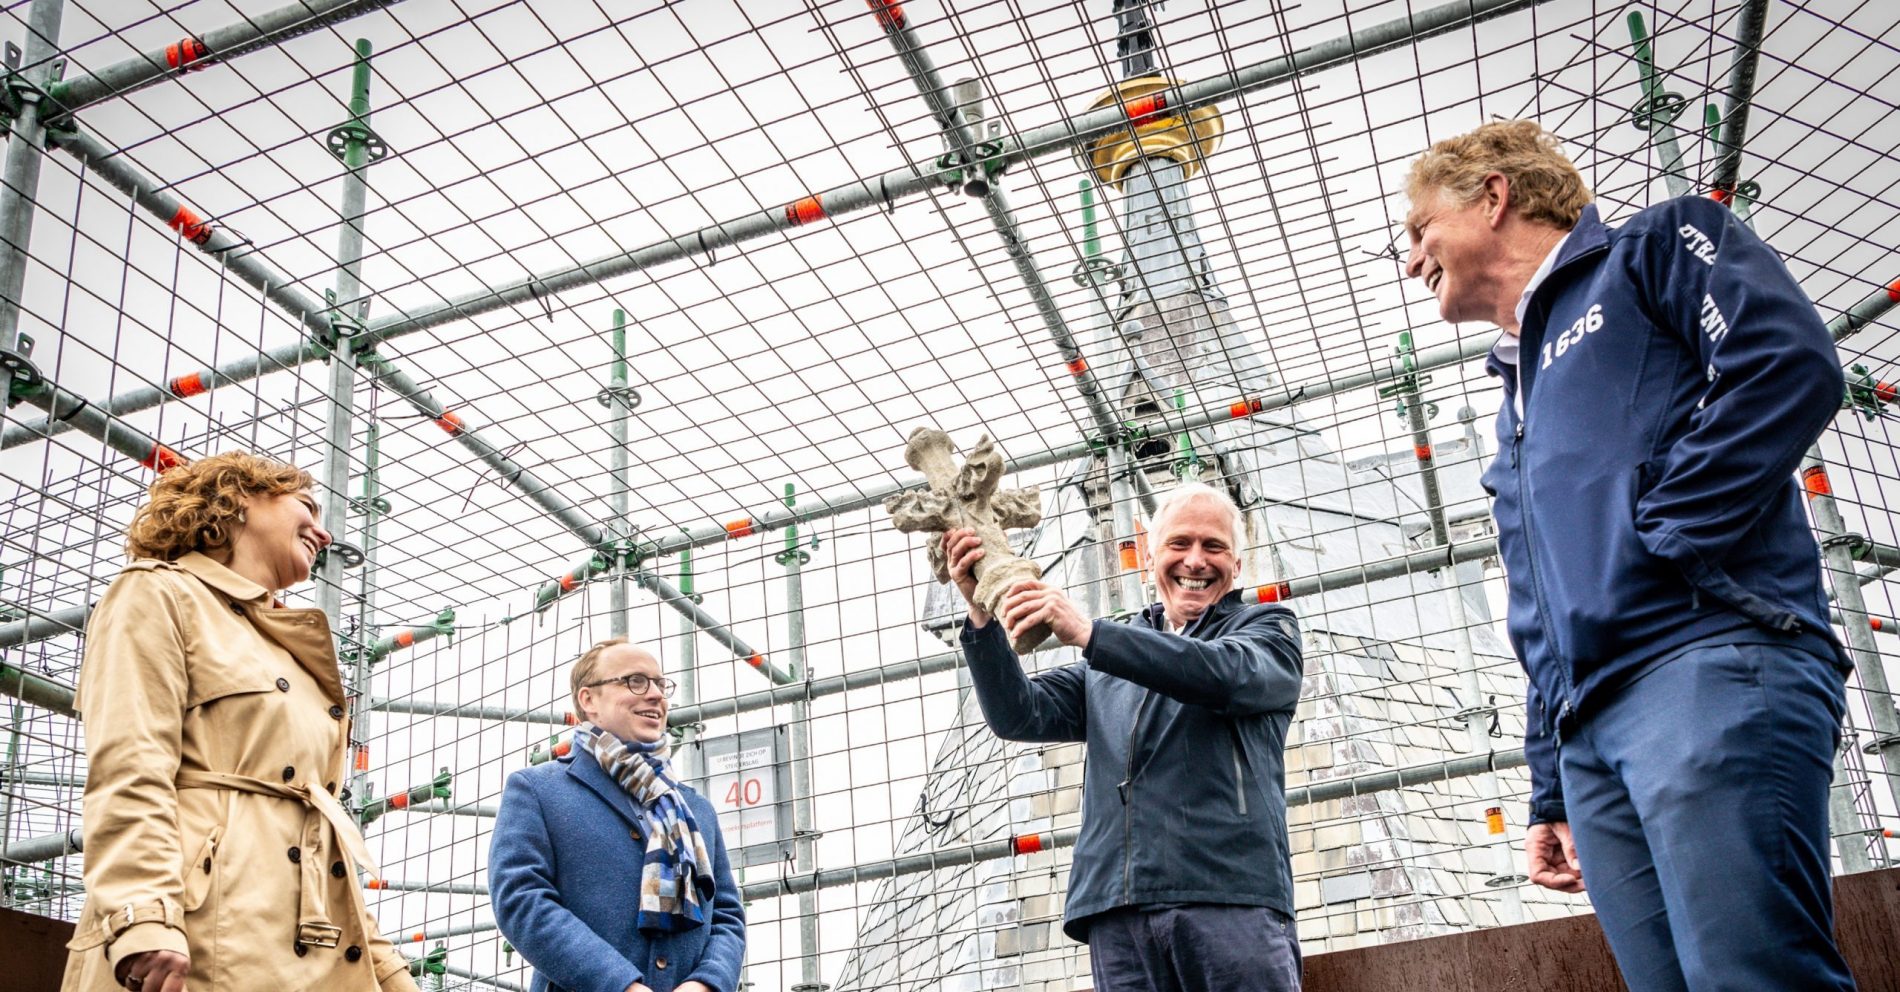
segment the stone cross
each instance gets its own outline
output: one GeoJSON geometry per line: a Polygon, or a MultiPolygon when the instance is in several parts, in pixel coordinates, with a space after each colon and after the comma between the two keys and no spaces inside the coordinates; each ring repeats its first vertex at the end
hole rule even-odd
{"type": "MultiPolygon", "coordinates": [[[[1019,581],[1041,579],[1038,565],[1013,553],[1003,530],[1034,526],[1042,519],[1038,489],[998,490],[1004,460],[986,434],[960,468],[955,463],[956,448],[946,432],[921,426],[911,433],[905,449],[906,463],[926,476],[927,488],[892,495],[883,503],[897,531],[931,533],[926,551],[938,582],[950,581],[941,539],[942,533],[951,528],[971,528],[980,539],[985,555],[973,568],[977,581],[975,604],[994,616],[1007,589],[1019,581]]],[[[1019,637],[1011,646],[1019,654],[1026,654],[1050,635],[1047,625],[1040,625],[1019,637]]]]}

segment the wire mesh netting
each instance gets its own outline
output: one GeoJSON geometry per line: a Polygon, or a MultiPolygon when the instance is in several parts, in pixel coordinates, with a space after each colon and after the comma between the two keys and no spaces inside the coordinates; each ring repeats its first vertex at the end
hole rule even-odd
{"type": "MultiPolygon", "coordinates": [[[[69,919],[78,915],[83,737],[71,710],[85,615],[124,562],[123,532],[156,468],[239,447],[311,468],[341,547],[292,602],[330,607],[355,705],[351,802],[389,879],[369,896],[383,929],[444,983],[525,988],[529,967],[496,933],[486,894],[488,841],[504,778],[565,742],[572,661],[591,643],[624,629],[684,683],[671,715],[682,753],[740,849],[749,923],[746,980],[758,988],[1087,988],[1087,955],[1058,929],[1083,774],[1079,747],[1000,742],[982,723],[954,644],[962,610],[881,500],[919,482],[903,452],[914,427],[940,427],[967,451],[987,434],[1011,461],[1007,486],[1039,487],[1043,521],[1014,539],[1094,616],[1126,615],[1151,599],[1140,544],[1153,493],[1189,477],[1227,486],[1246,511],[1245,597],[1289,602],[1302,621],[1307,677],[1286,760],[1300,936],[1312,952],[1581,912],[1588,904],[1524,882],[1523,682],[1502,628],[1503,578],[1479,473],[1491,453],[1497,391],[1481,367],[1496,328],[1447,325],[1402,272],[1405,167],[1425,146],[1494,118],[1535,117],[1563,140],[1611,224],[1671,196],[1717,189],[1782,256],[1838,339],[1850,389],[1806,479],[1842,634],[1858,657],[1832,809],[1839,871],[1893,864],[1895,710],[1880,678],[1894,628],[1895,301],[1900,299],[1898,12],[1878,3],[1578,2],[1114,3],[1109,0],[635,5],[613,3],[42,0],[8,6],[10,142],[0,228],[19,290],[0,327],[30,339],[34,378],[16,374],[0,460],[0,686],[10,707],[0,809],[5,905],[69,919]],[[1741,144],[1734,67],[1754,59],[1741,144]],[[1723,185],[1724,150],[1741,147],[1740,184],[1723,185]],[[1756,57],[1745,26],[1750,8],[1767,11],[1756,57]]],[[[1026,659],[1038,670],[1074,659],[1053,648],[1026,659]]]]}

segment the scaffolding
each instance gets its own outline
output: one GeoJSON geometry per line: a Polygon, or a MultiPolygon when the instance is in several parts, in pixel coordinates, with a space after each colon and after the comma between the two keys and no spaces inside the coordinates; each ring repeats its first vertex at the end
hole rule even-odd
{"type": "MultiPolygon", "coordinates": [[[[1424,146],[1492,117],[1536,117],[1565,141],[1611,223],[1673,195],[1726,202],[1780,252],[1835,335],[1849,383],[1840,414],[1801,468],[1840,635],[1858,662],[1830,811],[1840,872],[1894,865],[1900,813],[1900,722],[1887,669],[1900,545],[1890,496],[1900,291],[1898,15],[1870,4],[1478,0],[1169,5],[1131,0],[631,5],[449,0],[200,0],[182,5],[26,0],[8,7],[0,200],[0,522],[0,703],[9,709],[0,785],[0,905],[71,919],[79,913],[84,752],[72,705],[87,613],[122,564],[122,531],[155,471],[223,449],[252,448],[310,468],[334,544],[298,600],[329,612],[352,699],[350,804],[388,878],[364,884],[383,928],[438,987],[526,988],[529,967],[495,930],[485,891],[487,840],[505,776],[568,750],[567,670],[594,640],[624,634],[649,647],[682,686],[669,715],[682,761],[720,811],[749,908],[748,983],[763,990],[1087,988],[1087,955],[1058,932],[1083,770],[1079,748],[999,742],[981,722],[954,644],[960,604],[881,506],[924,480],[900,467],[912,427],[996,440],[1012,487],[1041,487],[1044,519],[1017,546],[1096,616],[1125,618],[1146,603],[1144,528],[1157,493],[1184,478],[1226,487],[1245,509],[1244,595],[1300,614],[1308,673],[1286,760],[1300,936],[1309,952],[1577,913],[1588,903],[1525,883],[1522,680],[1501,629],[1502,575],[1482,489],[1497,393],[1480,368],[1496,329],[1446,326],[1402,277],[1399,179],[1424,146]]],[[[1074,659],[1053,644],[1025,659],[1038,670],[1074,659]]]]}

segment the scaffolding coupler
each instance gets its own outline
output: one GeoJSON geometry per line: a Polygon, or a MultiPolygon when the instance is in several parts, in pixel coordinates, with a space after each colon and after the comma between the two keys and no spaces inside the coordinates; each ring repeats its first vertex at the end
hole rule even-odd
{"type": "Polygon", "coordinates": [[[572,736],[564,737],[560,734],[550,735],[548,741],[537,744],[531,749],[529,756],[529,765],[537,765],[567,756],[572,749],[573,743],[572,736]]]}
{"type": "Polygon", "coordinates": [[[355,569],[362,566],[366,560],[366,555],[362,549],[350,543],[333,540],[331,544],[318,552],[313,570],[321,570],[331,554],[337,555],[345,568],[355,569]]]}
{"type": "Polygon", "coordinates": [[[1398,343],[1395,348],[1395,374],[1392,384],[1378,388],[1378,395],[1383,398],[1396,398],[1395,413],[1402,419],[1407,416],[1407,398],[1424,403],[1427,419],[1436,417],[1439,411],[1436,403],[1420,400],[1422,387],[1432,381],[1431,377],[1420,373],[1417,368],[1416,351],[1409,331],[1401,331],[1398,337],[1398,343]]]}
{"type": "Polygon", "coordinates": [[[593,578],[609,570],[613,563],[606,554],[595,552],[586,560],[566,573],[541,585],[537,590],[532,612],[538,613],[543,611],[557,599],[566,594],[574,591],[593,578]]]}
{"type": "Polygon", "coordinates": [[[967,158],[961,151],[953,150],[939,156],[935,164],[938,177],[947,187],[958,188],[967,195],[977,199],[987,196],[1007,167],[1004,142],[997,140],[983,140],[975,143],[972,148],[973,156],[967,158]]]}
{"type": "Polygon", "coordinates": [[[422,978],[426,975],[434,976],[436,988],[443,987],[447,970],[447,959],[448,953],[445,943],[438,941],[435,946],[422,957],[410,959],[408,965],[410,975],[414,978],[422,978]]]}
{"type": "Polygon", "coordinates": [[[431,781],[413,787],[406,791],[366,803],[358,812],[357,817],[360,824],[366,826],[391,810],[403,809],[415,804],[427,802],[433,799],[450,799],[452,774],[445,766],[431,781]]]}
{"type": "Polygon", "coordinates": [[[630,385],[615,385],[601,388],[595,398],[601,406],[611,408],[618,404],[630,412],[638,409],[642,402],[642,396],[638,389],[630,385]]]}
{"type": "MultiPolygon", "coordinates": [[[[334,289],[325,289],[324,294],[327,305],[328,324],[330,332],[321,339],[323,346],[334,353],[340,338],[359,336],[365,331],[366,323],[360,315],[348,312],[340,302],[334,289]]],[[[387,362],[366,352],[358,362],[359,367],[367,367],[372,360],[387,367],[387,362]]],[[[358,302],[358,311],[365,310],[369,301],[367,297],[358,302]]]]}
{"type": "Polygon", "coordinates": [[[1900,387],[1894,383],[1876,380],[1867,366],[1855,363],[1850,368],[1844,393],[1843,408],[1857,411],[1866,419],[1871,421],[1886,414],[1888,406],[1900,397],[1900,387]]]}
{"type": "Polygon", "coordinates": [[[438,637],[448,638],[452,637],[456,615],[452,607],[440,611],[431,623],[407,628],[374,642],[367,650],[365,661],[373,665],[395,652],[438,637]]]}
{"type": "MultiPolygon", "coordinates": [[[[1175,456],[1171,465],[1171,469],[1177,480],[1185,480],[1197,475],[1203,463],[1194,447],[1191,430],[1182,430],[1177,435],[1175,442],[1175,456]]],[[[1174,405],[1177,412],[1185,418],[1186,400],[1186,390],[1177,386],[1174,397],[1174,405]]]]}
{"type": "Polygon", "coordinates": [[[1120,265],[1102,256],[1093,183],[1090,179],[1084,178],[1078,181],[1084,234],[1083,253],[1084,257],[1073,269],[1073,279],[1077,286],[1088,288],[1119,281],[1122,273],[1120,265]]]}
{"type": "Polygon", "coordinates": [[[4,374],[8,381],[5,399],[5,408],[11,409],[43,386],[43,377],[31,359],[34,340],[29,334],[19,333],[16,337],[16,346],[10,349],[0,345],[0,374],[4,374]]]}
{"type": "MultiPolygon", "coordinates": [[[[784,549],[774,556],[774,561],[781,566],[790,566],[794,561],[802,566],[810,563],[812,559],[811,554],[800,547],[797,519],[794,513],[784,531],[784,549]]],[[[784,504],[790,511],[795,505],[795,483],[784,483],[784,504]]],[[[817,547],[817,540],[814,534],[813,547],[817,547]]]]}
{"type": "Polygon", "coordinates": [[[1631,110],[1632,125],[1645,134],[1653,134],[1662,127],[1672,125],[1683,113],[1687,102],[1680,94],[1663,90],[1656,71],[1652,48],[1641,13],[1632,11],[1627,18],[1627,25],[1634,47],[1634,55],[1640,67],[1644,96],[1631,110]]]}
{"type": "Polygon", "coordinates": [[[1118,446],[1129,449],[1132,457],[1134,447],[1141,442],[1149,439],[1153,433],[1149,425],[1134,421],[1124,421],[1113,434],[1103,434],[1099,433],[1086,435],[1083,440],[1092,454],[1099,455],[1105,454],[1109,448],[1118,446]]]}

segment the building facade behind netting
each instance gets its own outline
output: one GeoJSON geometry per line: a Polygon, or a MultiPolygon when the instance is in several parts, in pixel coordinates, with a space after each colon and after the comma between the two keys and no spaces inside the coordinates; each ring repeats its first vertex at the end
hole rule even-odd
{"type": "MultiPolygon", "coordinates": [[[[1548,0],[1270,4],[1173,2],[537,4],[512,0],[203,0],[185,5],[30,0],[7,12],[9,141],[0,204],[0,339],[10,387],[0,451],[0,688],[8,713],[0,787],[0,905],[72,920],[79,912],[84,744],[72,703],[87,613],[124,562],[123,530],[157,470],[225,449],[251,448],[310,468],[337,544],[294,601],[330,611],[352,696],[351,807],[385,871],[370,906],[422,973],[451,986],[525,988],[528,967],[493,928],[485,856],[504,777],[567,747],[570,665],[595,640],[628,633],[684,684],[670,715],[683,760],[721,812],[749,906],[748,980],[756,989],[1087,989],[1088,955],[1059,932],[1069,853],[1080,821],[1081,747],[1000,742],[983,724],[955,646],[962,605],[881,505],[921,481],[902,454],[912,428],[936,426],[969,452],[987,434],[1008,458],[1007,487],[1037,487],[1042,519],[1011,539],[1093,615],[1126,620],[1152,598],[1144,540],[1155,496],[1185,478],[1225,488],[1244,510],[1243,598],[1287,603],[1300,617],[1307,669],[1285,762],[1300,934],[1309,953],[1579,913],[1588,903],[1526,884],[1523,678],[1502,631],[1503,577],[1479,472],[1492,454],[1497,390],[1481,367],[1497,329],[1449,326],[1402,278],[1404,169],[1430,143],[1495,118],[1535,117],[1563,140],[1611,224],[1670,196],[1717,194],[1779,251],[1835,334],[1849,389],[1802,476],[1841,635],[1858,660],[1830,809],[1838,872],[1892,865],[1900,727],[1885,678],[1899,540],[1888,502],[1900,274],[1898,14],[1852,2],[1634,5],[1548,0]]],[[[1075,660],[1053,644],[1024,659],[1033,671],[1075,660]]]]}

